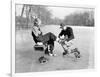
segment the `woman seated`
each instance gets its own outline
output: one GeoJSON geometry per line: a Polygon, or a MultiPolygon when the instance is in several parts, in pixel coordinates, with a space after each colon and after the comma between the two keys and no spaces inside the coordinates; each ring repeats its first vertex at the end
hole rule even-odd
{"type": "Polygon", "coordinates": [[[34,23],[32,30],[32,35],[34,38],[33,33],[35,35],[35,39],[37,42],[41,42],[45,45],[47,45],[47,48],[45,50],[45,54],[47,54],[51,56],[55,55],[53,53],[54,45],[54,41],[56,41],[56,37],[53,33],[49,32],[49,33],[43,35],[41,30],[39,26],[40,26],[40,22],[41,22],[39,18],[35,17],[34,20],[33,25],[34,23]]]}

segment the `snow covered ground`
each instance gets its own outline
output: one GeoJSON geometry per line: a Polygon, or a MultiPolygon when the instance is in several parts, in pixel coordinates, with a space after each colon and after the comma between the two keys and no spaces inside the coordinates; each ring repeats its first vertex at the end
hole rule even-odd
{"type": "MultiPolygon", "coordinates": [[[[46,56],[49,58],[49,62],[45,64],[41,64],[38,62],[38,58],[43,55],[44,55],[43,52],[37,51],[35,51],[33,47],[34,45],[34,41],[32,40],[31,31],[32,30],[20,30],[16,31],[16,44],[15,59],[16,57],[15,62],[16,62],[15,65],[15,69],[16,73],[33,72],[48,71],[63,70],[67,70],[82,69],[93,68],[94,66],[94,28],[92,27],[86,27],[72,26],[74,32],[75,38],[75,44],[77,48],[78,46],[78,48],[81,53],[81,57],[77,62],[73,61],[73,57],[68,57],[66,56],[65,58],[63,57],[62,56],[63,49],[59,43],[55,42],[55,46],[54,53],[55,53],[58,55],[55,57],[46,56]]],[[[54,33],[57,37],[60,31],[60,29],[58,25],[49,25],[47,26],[41,27],[42,30],[44,34],[48,32],[51,32],[54,33]]]]}

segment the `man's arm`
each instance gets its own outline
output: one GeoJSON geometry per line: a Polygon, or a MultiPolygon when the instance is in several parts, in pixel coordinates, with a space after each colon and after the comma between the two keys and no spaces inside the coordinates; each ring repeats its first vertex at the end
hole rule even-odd
{"type": "Polygon", "coordinates": [[[74,36],[73,29],[69,27],[70,35],[68,39],[66,40],[69,41],[75,38],[74,36]]]}
{"type": "Polygon", "coordinates": [[[61,38],[59,37],[63,35],[63,34],[63,30],[59,33],[58,38],[61,38]]]}
{"type": "Polygon", "coordinates": [[[73,37],[75,36],[69,36],[71,37],[66,40],[69,41],[75,38],[73,37]]]}

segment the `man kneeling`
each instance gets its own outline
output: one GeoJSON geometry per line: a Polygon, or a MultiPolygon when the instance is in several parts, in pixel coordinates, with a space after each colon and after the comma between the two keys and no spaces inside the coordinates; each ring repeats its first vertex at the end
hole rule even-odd
{"type": "Polygon", "coordinates": [[[78,58],[80,58],[78,56],[80,53],[76,47],[75,49],[74,42],[74,38],[73,29],[71,27],[65,26],[62,22],[60,25],[61,30],[62,29],[60,33],[59,32],[59,37],[58,35],[59,41],[58,41],[62,46],[64,50],[63,55],[63,56],[69,54],[70,53],[74,53],[75,57],[78,58]],[[76,54],[77,52],[77,56],[76,54]]]}

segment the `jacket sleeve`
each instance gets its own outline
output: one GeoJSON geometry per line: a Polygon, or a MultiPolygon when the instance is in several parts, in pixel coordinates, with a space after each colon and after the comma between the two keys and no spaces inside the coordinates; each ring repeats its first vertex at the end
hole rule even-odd
{"type": "Polygon", "coordinates": [[[75,38],[74,36],[73,29],[71,28],[69,28],[70,33],[70,37],[66,40],[69,41],[75,38]]]}
{"type": "Polygon", "coordinates": [[[42,34],[42,32],[37,28],[39,27],[33,27],[32,31],[34,32],[35,36],[38,36],[42,34]]]}
{"type": "Polygon", "coordinates": [[[61,38],[59,37],[63,35],[63,30],[59,33],[58,37],[61,38]]]}

